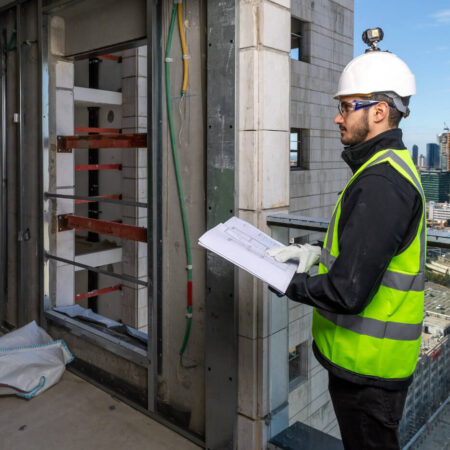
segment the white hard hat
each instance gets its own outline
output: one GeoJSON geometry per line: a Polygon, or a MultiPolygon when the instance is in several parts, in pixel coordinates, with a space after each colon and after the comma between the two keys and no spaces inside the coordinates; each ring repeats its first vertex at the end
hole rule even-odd
{"type": "Polygon", "coordinates": [[[366,94],[370,94],[380,92],[392,92],[396,94],[400,97],[408,97],[416,93],[416,87],[415,78],[411,71],[405,62],[392,53],[378,50],[379,51],[370,51],[353,59],[344,69],[340,77],[337,91],[334,98],[347,95],[366,94]]]}

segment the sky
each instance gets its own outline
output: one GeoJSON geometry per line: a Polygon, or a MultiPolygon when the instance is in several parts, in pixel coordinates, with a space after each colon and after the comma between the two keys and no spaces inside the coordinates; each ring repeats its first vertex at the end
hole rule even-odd
{"type": "Polygon", "coordinates": [[[436,135],[444,131],[444,121],[450,128],[450,0],[354,0],[354,55],[357,56],[363,53],[367,47],[361,39],[362,32],[368,28],[382,27],[385,37],[378,46],[383,50],[388,50],[397,55],[406,62],[416,77],[417,94],[411,98],[410,105],[411,115],[401,121],[400,126],[403,131],[405,145],[411,150],[413,144],[418,144],[420,154],[426,154],[426,143],[436,143],[436,135]]]}

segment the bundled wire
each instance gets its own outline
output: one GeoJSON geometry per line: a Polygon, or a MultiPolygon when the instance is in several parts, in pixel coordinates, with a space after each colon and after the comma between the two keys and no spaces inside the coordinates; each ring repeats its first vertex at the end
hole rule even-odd
{"type": "Polygon", "coordinates": [[[184,116],[183,114],[182,107],[185,103],[185,95],[187,91],[189,68],[189,56],[187,53],[187,49],[184,28],[182,11],[183,9],[181,0],[180,0],[177,7],[178,21],[180,38],[182,50],[183,66],[183,78],[182,87],[180,92],[181,96],[179,103],[179,110],[181,123],[179,133],[179,141],[181,146],[182,139],[183,125],[183,120],[184,116]]]}
{"type": "Polygon", "coordinates": [[[188,81],[189,66],[188,64],[189,56],[187,53],[186,42],[184,30],[182,11],[182,5],[181,0],[178,4],[177,9],[180,37],[182,49],[183,65],[183,82],[181,92],[182,98],[186,94],[188,81]]]}
{"type": "MultiPolygon", "coordinates": [[[[172,112],[171,101],[170,78],[170,64],[172,60],[170,56],[173,33],[176,19],[178,14],[180,30],[180,37],[182,34],[183,56],[185,53],[185,46],[184,29],[182,33],[182,24],[181,3],[174,3],[168,37],[165,58],[165,74],[166,96],[170,138],[175,172],[178,191],[185,240],[186,256],[186,266],[188,275],[187,288],[187,301],[186,326],[183,341],[179,353],[179,359],[177,367],[177,372],[179,375],[179,365],[189,369],[183,365],[182,359],[189,339],[192,321],[193,299],[192,261],[190,241],[185,202],[179,166],[178,154],[177,154],[172,112]]],[[[187,58],[184,58],[184,77],[181,95],[184,96],[187,85],[187,58]]]]}

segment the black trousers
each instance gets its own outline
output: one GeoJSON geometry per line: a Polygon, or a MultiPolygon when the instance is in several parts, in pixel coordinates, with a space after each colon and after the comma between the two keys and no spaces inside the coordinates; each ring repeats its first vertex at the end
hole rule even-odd
{"type": "Polygon", "coordinates": [[[407,389],[399,391],[391,391],[378,387],[360,385],[346,381],[329,373],[329,390],[339,426],[345,450],[400,450],[398,428],[403,412],[407,393],[407,389]]]}

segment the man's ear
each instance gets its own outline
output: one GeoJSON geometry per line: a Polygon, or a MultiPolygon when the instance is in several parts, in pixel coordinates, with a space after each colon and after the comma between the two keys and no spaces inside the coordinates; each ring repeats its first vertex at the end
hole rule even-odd
{"type": "Polygon", "coordinates": [[[384,121],[384,120],[388,120],[389,114],[389,105],[385,102],[379,102],[379,103],[375,105],[372,107],[373,113],[373,119],[376,123],[380,123],[384,121]]]}

